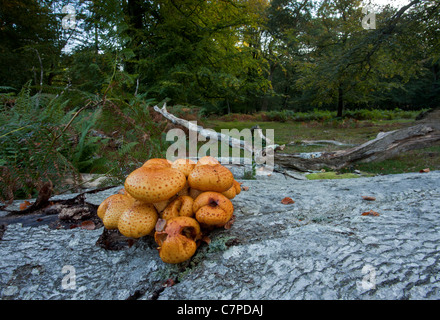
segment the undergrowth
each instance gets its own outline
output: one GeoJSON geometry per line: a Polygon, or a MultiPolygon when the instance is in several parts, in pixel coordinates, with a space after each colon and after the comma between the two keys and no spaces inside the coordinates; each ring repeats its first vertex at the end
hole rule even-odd
{"type": "MultiPolygon", "coordinates": [[[[296,112],[293,110],[269,111],[250,114],[229,114],[219,117],[218,120],[229,121],[271,121],[282,122],[293,121],[302,122],[317,121],[322,122],[335,120],[337,115],[336,111],[314,109],[307,112],[296,112]]],[[[362,109],[346,110],[343,117],[345,119],[379,121],[384,120],[407,119],[414,119],[417,115],[426,110],[412,111],[407,111],[396,108],[392,110],[362,109]]]]}
{"type": "Polygon", "coordinates": [[[149,158],[164,156],[167,145],[164,131],[167,125],[166,121],[154,121],[148,104],[152,102],[141,95],[127,99],[113,98],[111,90],[106,90],[102,96],[97,95],[90,99],[83,99],[80,105],[72,106],[71,101],[62,94],[33,94],[30,85],[26,85],[17,95],[9,93],[0,95],[0,172],[0,201],[9,202],[15,199],[35,198],[41,186],[51,180],[55,194],[71,191],[78,191],[82,183],[82,173],[99,173],[108,176],[107,184],[123,182],[127,174],[149,158]]]}
{"type": "Polygon", "coordinates": [[[116,183],[122,183],[130,172],[142,165],[145,161],[151,158],[156,158],[165,157],[167,149],[170,143],[166,141],[166,131],[169,123],[162,119],[155,119],[150,106],[156,101],[147,99],[142,96],[137,96],[127,101],[117,100],[113,100],[106,103],[102,111],[102,115],[97,124],[96,128],[112,138],[115,145],[110,145],[102,144],[99,152],[107,161],[105,168],[108,173],[109,182],[116,183]]]}
{"type": "Polygon", "coordinates": [[[65,112],[64,108],[68,102],[55,98],[45,102],[36,95],[31,97],[31,90],[29,86],[25,86],[17,96],[12,106],[5,104],[1,106],[0,130],[0,164],[1,172],[0,181],[1,185],[0,194],[0,200],[7,201],[16,198],[25,198],[35,196],[38,190],[45,182],[50,181],[58,188],[62,188],[62,182],[68,174],[78,181],[78,170],[74,165],[70,156],[79,152],[75,149],[76,143],[70,139],[72,127],[66,125],[74,118],[75,110],[65,112]]]}

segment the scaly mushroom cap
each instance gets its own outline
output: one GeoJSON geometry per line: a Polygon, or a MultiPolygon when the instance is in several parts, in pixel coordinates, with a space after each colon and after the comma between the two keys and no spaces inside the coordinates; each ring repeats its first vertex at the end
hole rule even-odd
{"type": "Polygon", "coordinates": [[[153,158],[148,160],[143,164],[143,168],[145,166],[150,166],[154,165],[166,167],[168,168],[171,167],[172,163],[172,162],[166,159],[160,158],[153,158]]]}
{"type": "Polygon", "coordinates": [[[130,208],[124,211],[121,215],[119,219],[118,226],[120,233],[127,237],[134,238],[139,238],[147,235],[151,233],[154,229],[158,219],[158,215],[155,208],[152,204],[143,203],[139,202],[135,202],[130,208]]]}
{"type": "Polygon", "coordinates": [[[234,209],[231,201],[220,193],[214,192],[204,192],[197,197],[194,201],[193,206],[193,210],[195,213],[195,217],[198,222],[203,226],[212,227],[220,227],[225,225],[232,217],[234,209]]]}
{"type": "Polygon", "coordinates": [[[159,256],[165,263],[176,264],[187,260],[193,256],[197,248],[197,244],[196,241],[201,238],[201,233],[200,226],[196,220],[190,217],[179,216],[168,220],[164,227],[163,225],[158,229],[156,226],[156,230],[154,237],[156,242],[159,246],[159,256]]]}
{"type": "Polygon", "coordinates": [[[107,197],[99,206],[97,210],[97,214],[100,219],[103,220],[105,215],[105,213],[107,209],[112,196],[116,196],[114,195],[107,197]]]}
{"type": "Polygon", "coordinates": [[[240,194],[242,189],[241,188],[241,183],[240,183],[237,181],[235,179],[233,184],[235,188],[236,194],[237,195],[239,195],[240,194]]]}
{"type": "Polygon", "coordinates": [[[188,177],[188,183],[190,187],[198,190],[205,191],[210,191],[223,192],[228,190],[232,186],[234,179],[234,177],[230,170],[220,164],[215,164],[211,165],[198,165],[193,169],[188,177]]]}
{"type": "Polygon", "coordinates": [[[193,161],[189,159],[177,159],[172,163],[171,167],[180,171],[185,174],[186,178],[194,168],[196,166],[196,162],[193,161]]]}
{"type": "Polygon", "coordinates": [[[211,156],[204,156],[198,160],[196,165],[211,165],[220,164],[220,162],[218,160],[211,156]]]}
{"type": "Polygon", "coordinates": [[[221,193],[229,199],[232,199],[236,197],[241,191],[241,184],[234,180],[233,185],[226,191],[221,193]]]}
{"type": "Polygon", "coordinates": [[[133,205],[135,201],[134,199],[126,195],[119,194],[115,194],[110,196],[103,201],[98,208],[97,213],[98,217],[102,220],[105,228],[110,230],[118,228],[118,222],[121,215],[125,211],[133,205]]]}
{"type": "Polygon", "coordinates": [[[126,179],[124,186],[126,191],[135,199],[148,203],[157,203],[169,199],[180,191],[185,186],[186,180],[185,175],[178,170],[170,168],[157,166],[144,166],[131,172],[126,179]]]}
{"type": "Polygon", "coordinates": [[[222,192],[222,196],[223,195],[229,199],[231,199],[235,198],[236,194],[235,188],[233,185],[232,187],[227,190],[228,191],[222,192]]]}
{"type": "Polygon", "coordinates": [[[193,203],[194,199],[189,196],[180,196],[177,198],[168,205],[162,213],[161,216],[162,219],[168,220],[175,217],[180,216],[184,216],[191,217],[194,215],[193,210],[193,203]]]}

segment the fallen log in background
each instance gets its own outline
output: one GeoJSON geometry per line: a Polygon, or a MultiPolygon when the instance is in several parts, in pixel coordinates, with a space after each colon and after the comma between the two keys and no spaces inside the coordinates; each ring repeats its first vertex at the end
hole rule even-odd
{"type": "MultiPolygon", "coordinates": [[[[256,150],[253,145],[250,144],[243,140],[240,140],[221,133],[216,132],[211,129],[206,129],[201,126],[197,125],[193,122],[189,121],[179,118],[168,112],[166,108],[166,104],[161,108],[155,105],[153,109],[174,124],[182,126],[186,128],[190,131],[196,132],[200,135],[206,138],[227,142],[231,148],[239,148],[248,151],[252,154],[257,158],[261,156],[265,156],[266,152],[271,152],[284,149],[284,145],[280,145],[276,144],[268,145],[261,150],[256,150]]],[[[264,136],[261,128],[255,126],[254,130],[258,136],[267,142],[272,142],[264,136]]]]}
{"type": "MultiPolygon", "coordinates": [[[[413,150],[427,147],[440,140],[440,121],[436,118],[440,118],[440,110],[436,110],[429,118],[418,121],[415,125],[392,131],[379,133],[376,138],[360,145],[347,149],[329,152],[318,152],[291,154],[277,153],[278,150],[283,150],[284,146],[280,146],[276,144],[268,146],[262,150],[256,150],[244,141],[240,140],[209,130],[183,119],[178,118],[168,112],[165,106],[161,109],[156,106],[153,108],[171,122],[185,127],[189,130],[195,131],[205,137],[213,138],[222,141],[229,141],[229,146],[250,151],[255,155],[264,155],[266,151],[274,153],[275,166],[300,171],[318,170],[326,167],[337,170],[357,162],[366,162],[381,161],[392,157],[398,154],[413,150]]],[[[261,129],[259,128],[260,134],[262,135],[261,129]]]]}
{"type": "Polygon", "coordinates": [[[327,167],[333,169],[340,169],[351,164],[358,162],[366,162],[381,161],[392,157],[398,154],[406,152],[410,150],[427,147],[440,140],[440,123],[422,123],[416,125],[389,132],[381,133],[374,139],[358,146],[348,149],[330,152],[295,154],[285,154],[275,153],[275,163],[280,166],[301,171],[318,170],[327,167]]]}
{"type": "Polygon", "coordinates": [[[228,141],[229,145],[233,148],[238,148],[252,152],[254,148],[248,144],[244,141],[233,138],[220,133],[215,132],[214,130],[210,130],[206,129],[201,126],[197,125],[193,122],[181,119],[168,112],[166,108],[166,104],[160,109],[157,105],[152,108],[174,124],[182,126],[186,128],[190,131],[196,132],[202,136],[206,138],[215,139],[219,141],[228,141]]]}
{"type": "Polygon", "coordinates": [[[333,140],[303,140],[299,142],[298,143],[293,141],[288,144],[289,146],[293,146],[298,144],[308,146],[320,146],[330,144],[330,145],[341,146],[355,146],[352,144],[348,144],[341,142],[333,140]]]}

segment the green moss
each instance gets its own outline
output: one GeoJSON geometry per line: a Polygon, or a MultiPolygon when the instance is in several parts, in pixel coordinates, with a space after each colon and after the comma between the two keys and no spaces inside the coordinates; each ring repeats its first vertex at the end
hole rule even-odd
{"type": "Polygon", "coordinates": [[[333,179],[350,179],[363,177],[368,176],[373,176],[373,174],[364,174],[344,173],[341,174],[337,172],[320,172],[318,173],[314,173],[306,175],[307,179],[312,180],[333,179]]]}
{"type": "Polygon", "coordinates": [[[228,247],[227,243],[236,238],[228,235],[220,234],[213,234],[210,244],[203,243],[200,245],[195,254],[191,259],[178,264],[168,264],[164,263],[159,270],[156,271],[156,276],[164,281],[168,279],[175,279],[179,282],[186,278],[199,264],[206,260],[206,256],[209,254],[225,251],[228,247]]]}
{"type": "Polygon", "coordinates": [[[219,252],[224,251],[228,249],[228,244],[227,246],[228,241],[235,239],[235,237],[227,235],[219,235],[212,239],[208,247],[208,252],[211,253],[219,252]]]}

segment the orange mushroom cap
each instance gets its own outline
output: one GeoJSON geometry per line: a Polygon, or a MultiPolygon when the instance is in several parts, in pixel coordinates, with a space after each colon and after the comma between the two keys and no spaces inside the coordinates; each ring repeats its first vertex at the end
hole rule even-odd
{"type": "Polygon", "coordinates": [[[177,159],[172,163],[171,167],[180,171],[185,174],[186,178],[194,168],[196,166],[196,162],[193,161],[189,159],[177,159]]]}
{"type": "Polygon", "coordinates": [[[240,183],[239,183],[235,180],[234,179],[233,185],[226,191],[221,193],[229,199],[232,199],[236,197],[241,191],[241,187],[240,183]]]}
{"type": "Polygon", "coordinates": [[[190,187],[198,190],[205,191],[210,191],[223,192],[228,190],[232,186],[234,179],[234,177],[230,170],[220,164],[214,164],[210,165],[197,165],[191,172],[188,177],[188,183],[190,187]]]}
{"type": "Polygon", "coordinates": [[[157,203],[168,199],[177,194],[180,190],[184,188],[186,181],[185,175],[181,172],[175,169],[171,168],[156,166],[144,166],[131,172],[126,179],[124,185],[126,191],[135,199],[148,203],[157,203]]]}
{"type": "Polygon", "coordinates": [[[166,167],[171,167],[172,163],[172,162],[166,159],[160,158],[153,158],[148,160],[142,165],[145,166],[152,166],[154,165],[166,167]]]}
{"type": "Polygon", "coordinates": [[[123,188],[119,190],[118,193],[119,194],[125,195],[130,198],[134,200],[137,200],[131,196],[128,192],[126,192],[125,188],[123,188]]]}
{"type": "Polygon", "coordinates": [[[126,195],[120,194],[115,194],[110,196],[103,201],[98,208],[97,213],[98,217],[102,220],[105,228],[110,230],[118,228],[118,222],[121,215],[125,211],[133,205],[135,201],[134,199],[126,195]]]}
{"type": "Polygon", "coordinates": [[[198,222],[203,226],[212,227],[217,227],[224,226],[232,217],[234,209],[232,202],[226,197],[220,193],[216,192],[204,192],[197,197],[194,201],[193,206],[193,210],[195,213],[195,217],[198,222]]]}
{"type": "Polygon", "coordinates": [[[237,182],[239,181],[234,180],[233,184],[235,188],[236,194],[236,195],[240,194],[242,189],[241,188],[241,183],[237,182]]]}
{"type": "Polygon", "coordinates": [[[143,203],[139,202],[135,202],[131,207],[123,212],[120,217],[118,223],[118,228],[121,234],[127,237],[134,238],[139,238],[147,235],[151,233],[154,229],[158,219],[158,215],[156,210],[152,204],[143,203]]]}
{"type": "Polygon", "coordinates": [[[193,208],[193,203],[194,199],[189,196],[179,196],[167,206],[163,212],[162,211],[161,218],[167,220],[168,220],[174,217],[181,216],[186,216],[191,217],[194,215],[193,208]]]}
{"type": "Polygon", "coordinates": [[[211,165],[220,164],[220,162],[215,158],[211,156],[204,156],[198,160],[196,165],[211,165]]]}
{"type": "Polygon", "coordinates": [[[199,223],[193,218],[189,217],[179,216],[168,220],[163,228],[157,231],[156,230],[154,237],[156,242],[159,246],[159,257],[166,263],[174,264],[184,262],[193,256],[197,248],[197,243],[195,242],[201,238],[201,232],[199,223]]]}

